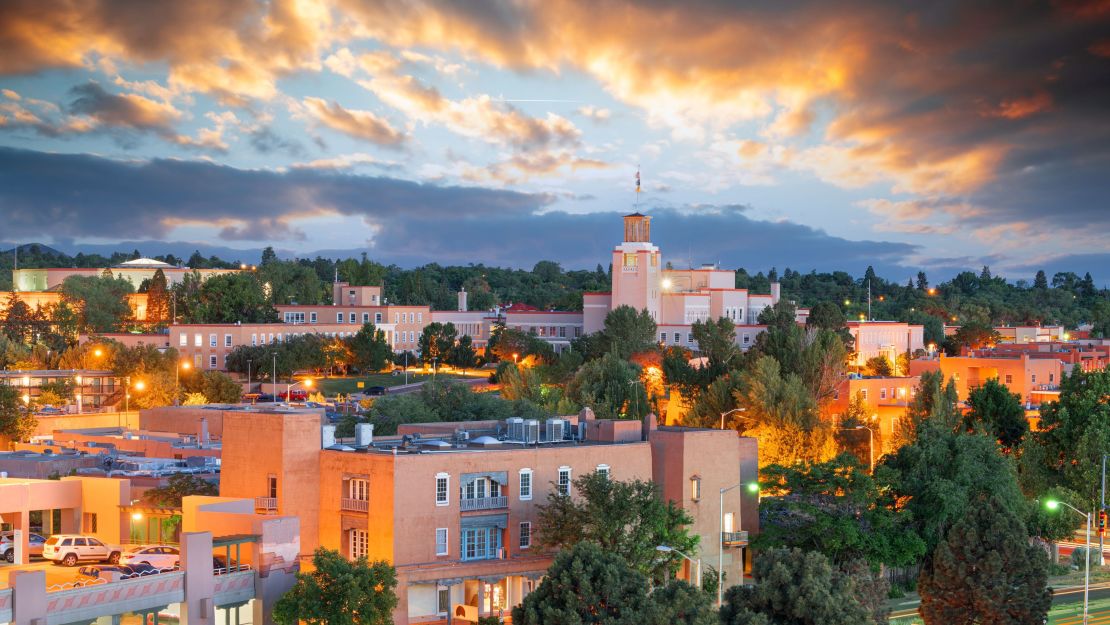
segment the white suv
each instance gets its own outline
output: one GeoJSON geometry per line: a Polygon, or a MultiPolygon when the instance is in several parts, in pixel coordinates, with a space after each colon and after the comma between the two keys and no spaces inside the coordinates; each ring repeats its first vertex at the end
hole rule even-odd
{"type": "Polygon", "coordinates": [[[74,566],[80,561],[96,561],[114,564],[118,563],[122,550],[119,546],[105,544],[96,538],[79,535],[56,535],[49,538],[46,542],[43,549],[43,557],[48,560],[68,566],[74,566]]]}

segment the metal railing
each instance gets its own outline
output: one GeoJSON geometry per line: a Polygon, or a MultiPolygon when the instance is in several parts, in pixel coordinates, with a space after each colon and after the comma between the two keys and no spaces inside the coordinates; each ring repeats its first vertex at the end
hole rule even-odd
{"type": "Polygon", "coordinates": [[[726,546],[735,546],[748,544],[748,531],[737,531],[735,532],[722,532],[721,538],[722,540],[722,544],[726,546]]]}
{"type": "Polygon", "coordinates": [[[276,497],[255,497],[255,509],[276,510],[278,506],[276,497]]]}
{"type": "Polygon", "coordinates": [[[464,498],[460,500],[460,511],[486,510],[504,508],[508,506],[508,496],[499,496],[497,497],[489,497],[468,499],[464,498]]]}
{"type": "Polygon", "coordinates": [[[341,498],[341,510],[345,511],[362,512],[368,512],[369,508],[369,501],[365,500],[346,498],[341,498]]]}

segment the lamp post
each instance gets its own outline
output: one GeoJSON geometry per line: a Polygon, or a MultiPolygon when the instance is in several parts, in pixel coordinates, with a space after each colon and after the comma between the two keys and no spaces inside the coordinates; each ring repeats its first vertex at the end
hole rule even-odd
{"type": "Polygon", "coordinates": [[[518,363],[519,354],[517,353],[513,353],[512,356],[514,361],[514,365],[517,365],[518,363]]]}
{"type": "Polygon", "coordinates": [[[297,381],[287,384],[286,402],[291,402],[291,389],[296,386],[300,384],[304,385],[306,389],[312,388],[313,384],[313,379],[307,379],[303,380],[297,381]]]}
{"type": "Polygon", "coordinates": [[[1062,505],[1082,516],[1086,518],[1086,539],[1085,562],[1084,596],[1083,600],[1083,616],[1082,623],[1085,625],[1089,622],[1089,586],[1090,564],[1091,557],[1090,550],[1091,514],[1083,512],[1063,501],[1050,500],[1046,502],[1046,507],[1050,510],[1055,510],[1062,505]]]}
{"type": "Polygon", "coordinates": [[[77,412],[79,415],[82,414],[83,406],[83,377],[79,374],[75,376],[75,381],[77,388],[77,412]]]}
{"type": "Polygon", "coordinates": [[[181,361],[175,369],[175,385],[174,406],[179,405],[179,397],[180,393],[179,384],[180,370],[183,369],[188,370],[191,366],[188,361],[181,361]]]}
{"type": "MultiPolygon", "coordinates": [[[[725,429],[724,425],[725,417],[730,414],[735,413],[746,412],[746,408],[737,408],[721,413],[720,418],[720,428],[721,430],[725,429]]],[[[746,420],[754,421],[754,419],[748,418],[746,420]]]]}
{"type": "Polygon", "coordinates": [[[873,474],[874,469],[873,436],[874,432],[870,427],[863,425],[858,425],[848,428],[836,428],[840,431],[851,431],[865,429],[869,432],[869,462],[870,470],[873,474]]]}
{"type": "MultiPolygon", "coordinates": [[[[724,519],[724,497],[725,493],[743,486],[743,482],[719,489],[719,520],[718,545],[718,564],[717,573],[718,577],[717,592],[717,606],[721,607],[723,600],[723,563],[724,535],[723,523],[724,519]]],[[[744,546],[740,545],[740,586],[744,585],[744,546]]],[[[737,527],[742,531],[742,507],[743,503],[741,498],[741,504],[739,510],[737,527]]],[[[753,483],[748,485],[749,490],[758,490],[758,484],[753,483]]]]}
{"type": "Polygon", "coordinates": [[[248,367],[247,376],[248,377],[247,384],[247,393],[251,393],[251,369],[252,359],[248,359],[247,362],[248,367]]]}
{"type": "Polygon", "coordinates": [[[701,558],[694,559],[680,551],[669,546],[663,545],[659,545],[655,549],[662,553],[675,553],[681,556],[695,566],[696,573],[696,581],[695,586],[700,589],[702,585],[701,562],[701,558]]]}
{"type": "Polygon", "coordinates": [[[272,379],[273,393],[273,401],[276,402],[276,386],[277,382],[276,369],[276,351],[273,355],[273,375],[272,379]]]}

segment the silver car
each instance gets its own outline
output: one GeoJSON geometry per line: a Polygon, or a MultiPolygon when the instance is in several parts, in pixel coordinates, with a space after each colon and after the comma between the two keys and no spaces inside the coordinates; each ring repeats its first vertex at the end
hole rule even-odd
{"type": "MultiPolygon", "coordinates": [[[[12,564],[15,560],[15,556],[14,531],[0,532],[0,557],[12,564]]],[[[43,553],[43,547],[47,539],[39,534],[32,533],[28,534],[29,542],[28,557],[42,557],[43,553]]]]}

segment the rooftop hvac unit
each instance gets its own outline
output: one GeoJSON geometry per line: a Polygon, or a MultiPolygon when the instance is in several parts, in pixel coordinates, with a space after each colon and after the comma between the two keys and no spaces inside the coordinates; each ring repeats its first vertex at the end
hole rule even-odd
{"type": "Polygon", "coordinates": [[[524,441],[527,443],[538,443],[540,436],[540,424],[538,420],[532,419],[524,421],[524,441]]]}
{"type": "Polygon", "coordinates": [[[506,419],[508,430],[508,439],[514,441],[521,441],[525,440],[524,429],[524,419],[517,417],[506,419]]]}
{"type": "Polygon", "coordinates": [[[549,419],[545,422],[546,430],[546,440],[550,442],[560,441],[563,440],[565,422],[561,419],[549,419]]]}

